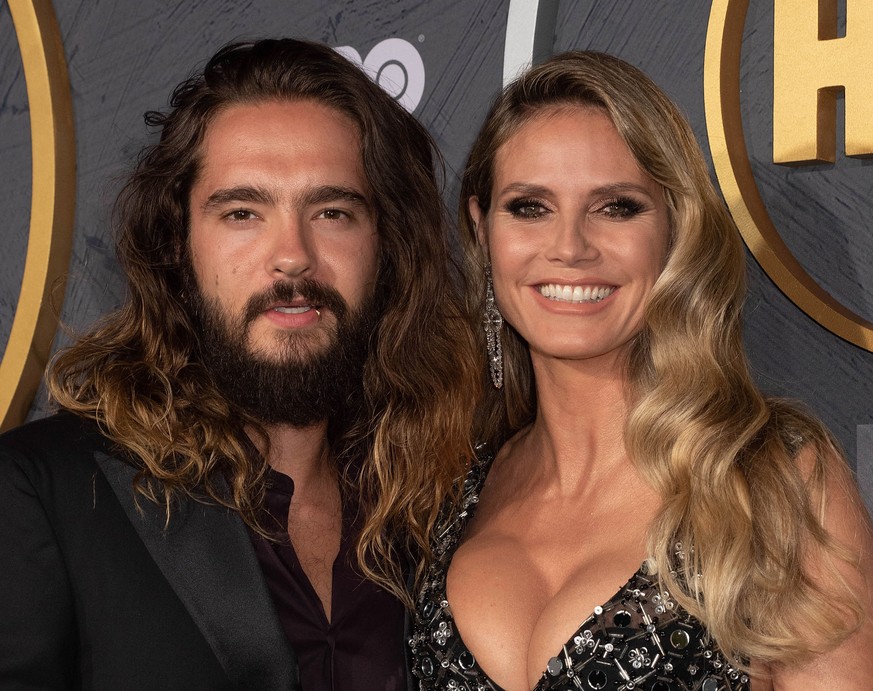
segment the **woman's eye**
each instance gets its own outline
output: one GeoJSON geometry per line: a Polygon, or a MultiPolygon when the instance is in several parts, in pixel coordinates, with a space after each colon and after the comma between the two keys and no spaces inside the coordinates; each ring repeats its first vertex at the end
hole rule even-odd
{"type": "Polygon", "coordinates": [[[642,203],[630,198],[618,198],[609,200],[600,207],[601,212],[610,218],[614,218],[618,219],[635,217],[645,209],[642,203]]]}
{"type": "Polygon", "coordinates": [[[536,200],[528,199],[512,200],[507,205],[507,210],[515,217],[523,219],[535,219],[544,215],[548,210],[543,204],[536,200]]]}

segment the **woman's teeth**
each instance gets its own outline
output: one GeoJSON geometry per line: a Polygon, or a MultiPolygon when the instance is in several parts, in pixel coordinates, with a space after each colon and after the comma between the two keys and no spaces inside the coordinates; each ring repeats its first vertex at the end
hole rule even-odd
{"type": "Polygon", "coordinates": [[[595,303],[601,301],[613,293],[617,289],[613,286],[577,286],[553,284],[546,284],[538,286],[540,293],[545,297],[551,300],[578,303],[595,303]]]}

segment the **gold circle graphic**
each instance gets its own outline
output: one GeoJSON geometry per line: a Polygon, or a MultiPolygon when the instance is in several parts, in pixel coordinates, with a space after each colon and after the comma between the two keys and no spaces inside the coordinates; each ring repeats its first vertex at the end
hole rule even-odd
{"type": "Polygon", "coordinates": [[[766,273],[792,302],[818,323],[841,338],[869,351],[873,351],[873,325],[838,302],[814,281],[796,259],[778,233],[762,200],[751,169],[743,131],[740,104],[740,54],[743,32],[749,0],[713,0],[707,30],[704,67],[704,88],[707,131],[713,162],[720,187],[736,223],[750,251],[766,273]]]}
{"type": "Polygon", "coordinates": [[[71,252],[75,198],[75,142],[70,91],[62,41],[50,0],[9,0],[8,4],[21,54],[29,107],[32,157],[32,188],[30,224],[26,257],[18,302],[8,341],[0,365],[0,430],[8,429],[24,421],[47,363],[57,323],[51,297],[53,289],[58,296],[57,309],[63,296],[65,274],[71,252]]]}

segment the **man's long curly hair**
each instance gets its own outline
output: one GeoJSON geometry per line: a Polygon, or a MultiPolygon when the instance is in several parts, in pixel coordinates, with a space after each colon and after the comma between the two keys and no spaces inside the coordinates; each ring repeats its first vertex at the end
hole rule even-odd
{"type": "Polygon", "coordinates": [[[93,420],[140,467],[139,491],[151,500],[165,504],[170,518],[175,501],[185,496],[234,508],[251,527],[262,530],[256,518],[264,497],[265,461],[253,452],[249,434],[267,438],[259,421],[230,403],[215,386],[199,357],[199,338],[184,291],[189,231],[189,197],[199,171],[203,141],[211,121],[225,108],[281,100],[313,100],[350,117],[360,136],[362,164],[375,207],[380,253],[376,292],[383,312],[370,342],[357,414],[330,437],[345,491],[357,494],[365,520],[357,552],[363,572],[407,601],[404,589],[407,556],[428,557],[427,536],[444,498],[450,495],[471,456],[469,428],[477,392],[470,390],[475,346],[451,258],[437,168],[442,161],[426,129],[354,65],[326,46],[298,40],[284,39],[233,44],[218,51],[201,72],[175,88],[169,113],[147,113],[146,122],[161,129],[160,142],[144,150],[114,209],[118,256],[127,278],[128,294],[124,304],[54,360],[48,379],[51,394],[62,407],[93,420]]]}

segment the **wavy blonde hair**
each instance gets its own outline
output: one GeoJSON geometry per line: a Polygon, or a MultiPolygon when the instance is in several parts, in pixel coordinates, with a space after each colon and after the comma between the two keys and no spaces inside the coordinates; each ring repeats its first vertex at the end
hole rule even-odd
{"type": "MultiPolygon", "coordinates": [[[[671,226],[669,257],[648,301],[643,330],[634,341],[627,371],[633,401],[624,437],[632,461],[663,500],[648,534],[648,547],[663,588],[705,625],[722,650],[743,665],[750,661],[787,664],[837,645],[861,623],[861,604],[844,586],[837,564],[856,559],[831,538],[823,525],[825,484],[836,474],[838,482],[848,477],[828,460],[841,456],[831,435],[817,419],[789,402],[765,398],[753,383],[742,342],[741,309],[745,294],[745,258],[738,232],[712,184],[694,134],[675,105],[644,73],[616,58],[591,51],[557,55],[511,83],[496,100],[470,154],[461,189],[460,218],[469,283],[468,308],[481,315],[485,292],[484,259],[466,203],[475,195],[484,214],[490,210],[496,152],[520,127],[544,110],[577,106],[598,108],[608,116],[644,171],[663,188],[671,226]],[[809,554],[823,554],[824,578],[811,573],[809,554]],[[813,459],[811,468],[800,468],[796,457],[800,448],[813,459]]],[[[530,356],[525,342],[510,325],[503,327],[504,389],[486,394],[478,434],[495,449],[536,417],[536,398],[530,356]]]]}
{"type": "Polygon", "coordinates": [[[273,100],[312,99],[347,115],[358,128],[363,166],[375,207],[380,249],[376,296],[381,313],[364,368],[362,388],[343,420],[330,420],[329,439],[346,496],[355,493],[365,518],[357,550],[362,571],[409,603],[405,587],[408,567],[419,577],[429,550],[428,536],[445,496],[451,496],[472,455],[469,433],[477,391],[471,389],[474,343],[452,262],[438,175],[440,155],[425,128],[352,64],[325,45],[284,38],[229,45],[217,53],[201,72],[175,89],[169,114],[148,113],[146,122],[161,129],[160,142],[144,150],[116,205],[117,253],[128,280],[128,295],[123,305],[55,359],[48,378],[50,392],[61,406],[95,421],[140,469],[137,489],[145,498],[166,504],[168,520],[176,497],[185,496],[231,507],[253,528],[266,535],[256,517],[264,499],[266,463],[254,450],[246,431],[268,441],[258,421],[226,400],[200,362],[199,338],[184,291],[190,190],[197,176],[202,142],[211,121],[224,108],[273,100]]]}

